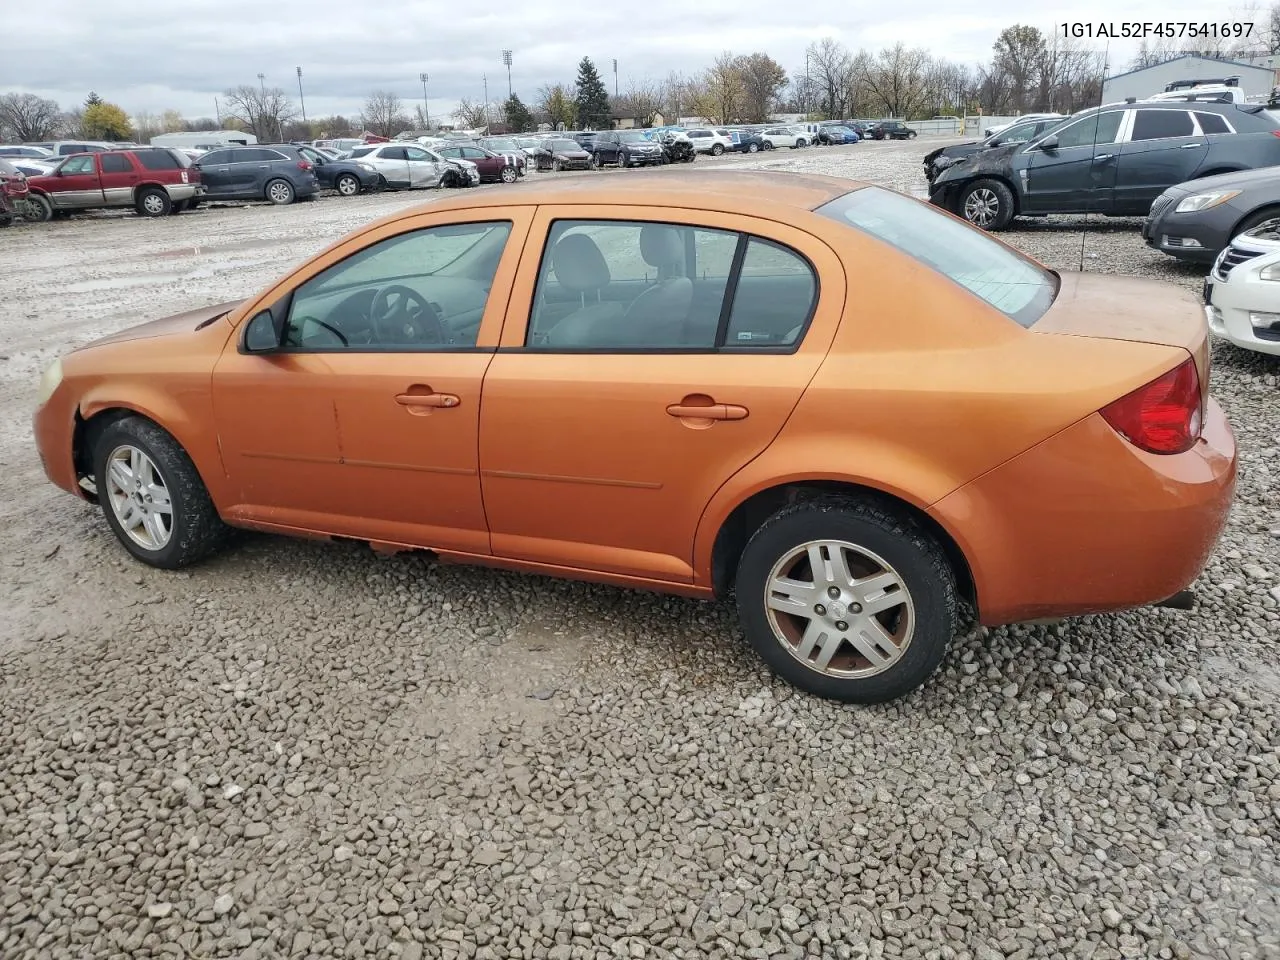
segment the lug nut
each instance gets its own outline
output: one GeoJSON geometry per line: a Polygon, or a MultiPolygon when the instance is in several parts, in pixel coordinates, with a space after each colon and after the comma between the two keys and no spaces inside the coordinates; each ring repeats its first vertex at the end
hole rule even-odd
{"type": "Polygon", "coordinates": [[[844,621],[837,621],[835,625],[836,629],[840,631],[846,631],[848,628],[848,624],[844,621]]]}
{"type": "Polygon", "coordinates": [[[862,606],[857,603],[853,603],[849,605],[849,609],[851,613],[857,614],[862,612],[862,606]]]}
{"type": "Polygon", "coordinates": [[[839,588],[833,586],[828,588],[828,596],[833,599],[837,599],[840,594],[839,588]]]}
{"type": "Polygon", "coordinates": [[[816,614],[821,616],[826,614],[826,607],[821,604],[817,604],[814,609],[816,614]]]}

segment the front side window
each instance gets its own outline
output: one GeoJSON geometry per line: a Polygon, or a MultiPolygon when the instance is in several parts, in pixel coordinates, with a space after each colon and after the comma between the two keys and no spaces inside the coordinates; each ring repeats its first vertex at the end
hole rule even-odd
{"type": "Polygon", "coordinates": [[[408,147],[403,149],[406,157],[409,161],[425,162],[430,162],[433,158],[429,152],[421,148],[408,147]]]}
{"type": "Polygon", "coordinates": [[[373,244],[306,281],[294,292],[285,331],[284,346],[297,350],[430,351],[474,347],[490,289],[512,228],[509,220],[434,227],[408,232],[373,244]]]}
{"type": "Polygon", "coordinates": [[[1082,119],[1062,129],[1057,135],[1059,149],[1114,143],[1124,111],[1109,111],[1082,119]]]}
{"type": "Polygon", "coordinates": [[[63,175],[77,175],[94,173],[95,169],[94,156],[86,154],[73,157],[64,162],[61,171],[63,175]]]}
{"type": "Polygon", "coordinates": [[[926,203],[883,188],[867,187],[844,195],[816,209],[816,213],[848,225],[893,246],[956,283],[1024,327],[1032,326],[1047,310],[1057,295],[1058,284],[1055,275],[979,230],[949,216],[926,203]]]}
{"type": "Polygon", "coordinates": [[[1138,141],[1166,139],[1193,136],[1194,126],[1190,113],[1180,110],[1161,110],[1141,109],[1136,111],[1131,140],[1138,141]]]}

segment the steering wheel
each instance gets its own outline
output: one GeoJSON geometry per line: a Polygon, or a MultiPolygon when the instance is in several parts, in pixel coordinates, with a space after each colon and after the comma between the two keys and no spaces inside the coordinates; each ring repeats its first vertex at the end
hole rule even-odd
{"type": "Polygon", "coordinates": [[[337,338],[343,347],[349,346],[349,341],[346,335],[335,326],[311,316],[307,315],[291,320],[292,325],[300,332],[305,329],[307,324],[314,324],[337,338]]]}
{"type": "Polygon", "coordinates": [[[436,309],[421,294],[409,287],[401,284],[392,284],[378,290],[369,308],[369,318],[379,342],[386,344],[427,343],[443,344],[447,341],[446,332],[436,309]]]}

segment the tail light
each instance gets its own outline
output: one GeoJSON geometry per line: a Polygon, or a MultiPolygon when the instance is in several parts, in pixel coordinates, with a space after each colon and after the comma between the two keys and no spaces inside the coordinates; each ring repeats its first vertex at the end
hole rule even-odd
{"type": "Polygon", "coordinates": [[[301,160],[297,162],[298,169],[305,171],[309,171],[313,169],[313,164],[309,161],[305,160],[301,160]]]}
{"type": "Polygon", "coordinates": [[[1190,358],[1177,367],[1103,408],[1100,412],[1108,424],[1130,443],[1147,452],[1158,454],[1176,454],[1190,449],[1200,436],[1202,424],[1202,402],[1199,379],[1194,359],[1190,358]]]}

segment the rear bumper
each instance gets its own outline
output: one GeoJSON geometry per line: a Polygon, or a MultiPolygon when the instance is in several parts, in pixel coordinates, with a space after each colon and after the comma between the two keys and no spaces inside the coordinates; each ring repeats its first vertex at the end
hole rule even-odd
{"type": "Polygon", "coordinates": [[[1190,452],[1174,455],[1150,455],[1127,443],[1096,413],[942,499],[929,510],[956,537],[973,573],[981,623],[988,625],[1119,610],[1156,603],[1187,587],[1203,568],[1228,518],[1236,477],[1236,449],[1233,434],[1220,406],[1211,399],[1206,409],[1203,437],[1190,452]]]}

